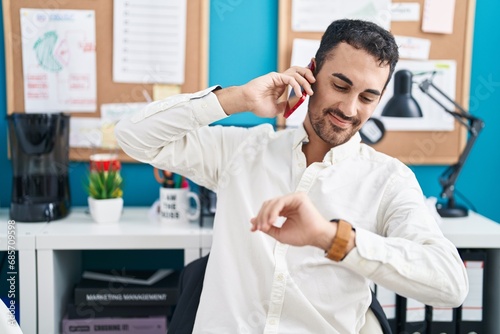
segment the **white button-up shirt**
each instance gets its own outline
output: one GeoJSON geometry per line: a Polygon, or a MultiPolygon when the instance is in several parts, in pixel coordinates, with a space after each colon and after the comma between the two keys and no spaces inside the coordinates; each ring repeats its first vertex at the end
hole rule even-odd
{"type": "Polygon", "coordinates": [[[116,136],[125,152],[136,159],[185,176],[197,183],[217,192],[218,201],[214,224],[213,241],[193,333],[358,333],[365,320],[365,314],[371,302],[370,281],[427,304],[437,306],[458,306],[464,299],[468,289],[467,276],[462,262],[454,245],[444,237],[425,203],[423,194],[414,175],[404,164],[361,143],[358,134],[346,143],[330,150],[321,161],[307,166],[301,146],[309,140],[304,128],[275,132],[271,125],[261,125],[249,129],[208,125],[226,116],[211,88],[194,94],[184,94],[153,103],[129,119],[124,119],[117,125],[116,136]],[[326,258],[323,250],[312,246],[296,247],[282,244],[264,233],[251,231],[250,219],[256,215],[264,200],[297,191],[306,192],[325,219],[343,218],[356,228],[356,247],[338,264],[326,258]]]}

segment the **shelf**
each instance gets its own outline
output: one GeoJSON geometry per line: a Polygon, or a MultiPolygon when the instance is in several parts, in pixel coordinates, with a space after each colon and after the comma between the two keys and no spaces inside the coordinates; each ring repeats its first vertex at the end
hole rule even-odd
{"type": "Polygon", "coordinates": [[[102,225],[95,223],[87,212],[85,208],[74,208],[69,216],[61,220],[54,221],[46,225],[37,237],[36,244],[37,249],[62,250],[115,249],[177,249],[200,248],[200,227],[195,223],[179,225],[166,225],[159,222],[153,217],[148,217],[148,208],[126,207],[119,223],[110,225],[102,225]]]}

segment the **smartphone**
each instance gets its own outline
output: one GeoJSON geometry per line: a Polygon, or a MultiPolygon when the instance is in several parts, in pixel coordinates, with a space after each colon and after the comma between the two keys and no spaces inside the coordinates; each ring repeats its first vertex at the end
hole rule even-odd
{"type": "MultiPolygon", "coordinates": [[[[299,96],[296,95],[294,90],[292,88],[289,95],[285,109],[284,116],[286,118],[287,118],[303,103],[307,96],[307,94],[303,88],[301,86],[301,90],[302,94],[299,96]]],[[[314,73],[314,63],[312,62],[311,61],[307,67],[314,73]]]]}

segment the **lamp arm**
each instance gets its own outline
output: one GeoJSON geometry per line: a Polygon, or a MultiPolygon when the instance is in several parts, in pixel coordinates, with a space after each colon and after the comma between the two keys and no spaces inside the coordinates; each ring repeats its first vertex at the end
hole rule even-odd
{"type": "Polygon", "coordinates": [[[454,198],[455,183],[457,179],[472,148],[475,143],[478,136],[484,126],[484,122],[480,119],[471,115],[462,106],[452,99],[443,91],[433,84],[432,79],[427,79],[419,83],[419,87],[422,92],[428,96],[448,113],[452,115],[458,122],[467,128],[469,136],[468,135],[467,143],[457,162],[446,169],[438,180],[443,188],[440,197],[448,199],[448,207],[451,208],[455,207],[454,198]],[[431,87],[443,97],[454,105],[457,110],[450,110],[429,91],[431,87]]]}
{"type": "Polygon", "coordinates": [[[447,198],[453,201],[453,195],[456,181],[462,169],[465,162],[469,155],[472,148],[476,141],[479,134],[484,126],[484,122],[477,118],[473,118],[475,119],[470,120],[468,126],[469,132],[468,130],[469,135],[466,146],[460,155],[458,161],[454,164],[449,167],[444,171],[439,180],[443,188],[441,195],[442,198],[447,198]]]}
{"type": "Polygon", "coordinates": [[[455,101],[451,99],[448,95],[432,83],[431,79],[427,79],[418,84],[421,91],[429,97],[436,103],[440,106],[448,113],[453,116],[456,120],[464,126],[470,131],[473,129],[471,122],[467,123],[465,120],[473,121],[478,119],[469,113],[459,104],[455,101]],[[430,86],[440,94],[440,95],[453,104],[458,110],[450,110],[429,91],[430,86]]]}

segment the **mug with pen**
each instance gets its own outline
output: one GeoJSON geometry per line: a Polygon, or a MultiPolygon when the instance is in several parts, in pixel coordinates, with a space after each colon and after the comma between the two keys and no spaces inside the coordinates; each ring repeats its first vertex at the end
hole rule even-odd
{"type": "Polygon", "coordinates": [[[172,224],[186,224],[199,218],[201,207],[199,197],[196,193],[189,191],[189,184],[186,178],[178,174],[172,173],[172,172],[156,168],[154,169],[155,179],[160,183],[159,214],[161,223],[172,224]],[[191,208],[191,201],[194,201],[195,207],[191,208]]]}

